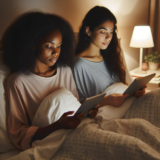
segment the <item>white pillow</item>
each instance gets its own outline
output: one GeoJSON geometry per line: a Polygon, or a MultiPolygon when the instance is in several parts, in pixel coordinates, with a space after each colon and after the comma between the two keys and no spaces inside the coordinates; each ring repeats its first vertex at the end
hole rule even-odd
{"type": "Polygon", "coordinates": [[[15,148],[10,141],[8,137],[7,131],[6,128],[6,109],[5,96],[4,83],[7,77],[10,73],[9,69],[5,66],[4,65],[0,65],[0,152],[7,152],[7,151],[15,148]]]}
{"type": "Polygon", "coordinates": [[[116,82],[118,83],[115,83],[106,88],[107,89],[103,92],[106,93],[106,96],[110,95],[114,93],[118,93],[123,94],[123,92],[129,87],[121,82],[116,82]]]}
{"type": "Polygon", "coordinates": [[[42,101],[36,113],[34,118],[33,123],[32,125],[35,126],[44,127],[58,120],[63,114],[64,113],[70,111],[77,111],[81,104],[77,99],[70,91],[65,88],[60,88],[49,95],[42,101]]]}
{"type": "MultiPolygon", "coordinates": [[[[100,123],[102,120],[106,120],[122,118],[129,108],[133,102],[133,101],[137,99],[136,97],[132,96],[127,98],[126,98],[121,106],[117,107],[115,107],[111,105],[107,105],[100,108],[99,109],[98,113],[97,114],[96,118],[100,123]]],[[[107,88],[105,88],[107,89],[103,92],[106,93],[106,97],[107,96],[114,93],[121,93],[121,94],[125,91],[128,86],[123,84],[122,82],[117,82],[119,83],[115,83],[111,85],[107,88]]]]}

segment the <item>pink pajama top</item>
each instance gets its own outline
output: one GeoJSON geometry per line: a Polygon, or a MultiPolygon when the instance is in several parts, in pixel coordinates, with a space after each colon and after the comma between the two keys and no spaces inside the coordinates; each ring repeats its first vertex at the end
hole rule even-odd
{"type": "Polygon", "coordinates": [[[38,128],[37,126],[32,126],[32,122],[35,114],[40,104],[45,97],[56,90],[63,87],[67,89],[72,92],[74,96],[78,99],[78,95],[72,73],[70,68],[66,66],[58,65],[57,69],[57,73],[54,76],[50,77],[42,77],[32,73],[28,71],[21,73],[23,72],[16,72],[10,75],[7,81],[6,87],[7,103],[6,115],[7,117],[7,126],[9,137],[13,144],[18,148],[22,150],[26,150],[26,149],[30,148],[30,144],[31,140],[38,128]]]}

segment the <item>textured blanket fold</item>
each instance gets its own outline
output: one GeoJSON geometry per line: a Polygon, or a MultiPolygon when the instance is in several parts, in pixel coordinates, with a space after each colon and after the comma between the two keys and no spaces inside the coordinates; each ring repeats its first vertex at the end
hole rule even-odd
{"type": "Polygon", "coordinates": [[[63,160],[61,159],[70,160],[82,159],[85,160],[97,159],[106,160],[118,160],[122,159],[137,160],[160,160],[160,89],[156,89],[148,93],[142,97],[134,101],[129,109],[122,119],[103,120],[103,121],[97,124],[94,120],[88,119],[84,120],[81,125],[77,128],[73,130],[60,130],[55,132],[51,134],[43,140],[34,142],[35,147],[20,153],[20,154],[9,159],[11,160],[19,160],[23,159],[30,160],[44,160],[48,159],[55,160],[63,160]],[[55,139],[56,135],[64,138],[56,139],[55,139]],[[55,149],[56,143],[60,145],[55,149]]]}

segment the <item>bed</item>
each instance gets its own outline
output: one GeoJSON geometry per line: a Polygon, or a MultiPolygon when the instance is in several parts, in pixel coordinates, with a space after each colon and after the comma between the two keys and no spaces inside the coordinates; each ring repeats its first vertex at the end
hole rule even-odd
{"type": "MultiPolygon", "coordinates": [[[[121,159],[140,160],[144,159],[152,160],[150,159],[156,160],[160,159],[160,93],[160,89],[153,90],[142,97],[134,101],[129,108],[126,110],[121,118],[114,118],[106,119],[101,117],[96,119],[85,118],[80,125],[76,129],[72,130],[59,130],[51,134],[42,140],[37,141],[33,142],[32,148],[22,152],[15,148],[10,141],[7,135],[6,126],[5,100],[4,83],[9,73],[7,66],[0,64],[0,99],[0,143],[0,159],[5,160],[23,160],[21,159],[30,160],[38,160],[42,159],[47,160],[47,159],[56,160],[63,159],[67,160],[80,159],[88,159],[86,160],[95,159],[108,160],[121,159]]],[[[34,120],[37,125],[42,125],[41,121],[34,120]]],[[[131,83],[131,78],[127,71],[128,77],[128,83],[131,83]]]]}

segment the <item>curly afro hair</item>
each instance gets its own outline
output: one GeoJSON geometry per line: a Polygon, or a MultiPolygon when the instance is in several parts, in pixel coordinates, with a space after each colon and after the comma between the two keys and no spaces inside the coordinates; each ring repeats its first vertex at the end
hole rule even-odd
{"type": "Polygon", "coordinates": [[[62,18],[56,15],[50,14],[46,14],[39,12],[29,12],[22,15],[16,19],[6,31],[3,36],[2,39],[1,44],[2,48],[1,49],[3,52],[3,60],[5,64],[9,67],[12,72],[29,69],[34,67],[35,65],[35,61],[37,56],[35,51],[34,48],[38,48],[39,45],[42,38],[43,38],[51,32],[52,32],[57,29],[61,31],[63,43],[61,47],[61,52],[59,57],[57,63],[60,61],[64,64],[71,65],[72,60],[74,53],[74,34],[72,28],[68,22],[62,18]]]}

